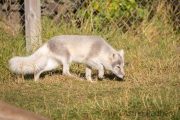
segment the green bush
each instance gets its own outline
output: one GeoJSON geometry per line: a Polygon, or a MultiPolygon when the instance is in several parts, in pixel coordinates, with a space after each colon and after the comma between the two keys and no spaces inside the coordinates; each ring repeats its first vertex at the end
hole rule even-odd
{"type": "Polygon", "coordinates": [[[143,19],[144,15],[147,15],[148,13],[147,8],[142,8],[138,7],[138,5],[135,0],[113,0],[109,1],[105,0],[96,0],[87,2],[76,14],[77,19],[78,18],[85,19],[91,19],[92,21],[93,28],[100,28],[111,25],[116,25],[119,27],[124,26],[124,23],[128,24],[129,26],[138,21],[138,25],[140,24],[143,19]],[[123,22],[121,21],[125,21],[123,22]]]}

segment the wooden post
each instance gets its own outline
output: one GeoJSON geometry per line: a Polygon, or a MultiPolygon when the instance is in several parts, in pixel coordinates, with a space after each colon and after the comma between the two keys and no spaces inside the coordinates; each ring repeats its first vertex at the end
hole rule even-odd
{"type": "Polygon", "coordinates": [[[29,52],[33,51],[42,44],[41,33],[41,15],[40,0],[24,0],[25,8],[25,27],[26,43],[26,51],[29,52]]]}

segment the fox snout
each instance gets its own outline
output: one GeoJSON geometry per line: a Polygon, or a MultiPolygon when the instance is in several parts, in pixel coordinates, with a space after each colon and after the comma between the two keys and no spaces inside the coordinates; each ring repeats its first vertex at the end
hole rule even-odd
{"type": "Polygon", "coordinates": [[[118,77],[122,79],[125,78],[125,74],[124,73],[120,75],[117,75],[118,77]]]}
{"type": "Polygon", "coordinates": [[[114,69],[112,72],[118,77],[122,79],[125,77],[125,74],[123,69],[119,69],[118,71],[118,69],[114,69]]]}

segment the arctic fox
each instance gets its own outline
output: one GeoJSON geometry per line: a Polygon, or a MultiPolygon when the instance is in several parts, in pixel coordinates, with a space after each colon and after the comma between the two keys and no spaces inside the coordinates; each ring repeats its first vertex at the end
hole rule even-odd
{"type": "Polygon", "coordinates": [[[124,52],[123,50],[117,51],[110,46],[102,37],[96,36],[90,36],[70,35],[63,35],[59,36],[56,36],[47,41],[46,43],[30,56],[22,57],[17,56],[10,59],[8,62],[10,70],[15,73],[26,74],[34,74],[34,81],[38,81],[40,74],[45,71],[49,71],[56,68],[61,64],[63,65],[63,74],[71,75],[69,71],[69,67],[71,63],[72,62],[85,63],[86,65],[86,71],[85,76],[88,81],[92,82],[91,73],[91,69],[94,68],[98,70],[98,76],[99,78],[103,78],[104,74],[104,67],[108,70],[112,71],[117,77],[122,78],[125,76],[124,69],[123,70],[124,64],[124,52]]]}

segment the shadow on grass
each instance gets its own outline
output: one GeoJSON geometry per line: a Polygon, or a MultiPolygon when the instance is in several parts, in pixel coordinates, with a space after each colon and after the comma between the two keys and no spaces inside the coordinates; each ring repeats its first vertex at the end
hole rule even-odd
{"type": "Polygon", "coordinates": [[[106,74],[104,75],[106,79],[107,78],[109,80],[122,82],[125,81],[124,79],[120,78],[113,74],[106,74]]]}
{"type": "MultiPolygon", "coordinates": [[[[57,74],[62,75],[62,70],[54,70],[52,71],[44,72],[40,75],[40,79],[44,79],[46,75],[52,76],[53,75],[59,75],[57,74]]],[[[24,80],[30,81],[28,80],[34,80],[34,74],[28,74],[24,75],[24,80]]]]}
{"type": "MultiPolygon", "coordinates": [[[[98,74],[97,73],[93,73],[95,74],[92,74],[92,79],[97,79],[99,81],[103,81],[103,79],[114,81],[118,81],[121,82],[125,81],[125,80],[118,77],[113,74],[104,74],[104,78],[102,79],[98,78],[98,74]]],[[[44,79],[46,77],[44,76],[50,75],[48,76],[58,75],[62,75],[62,70],[54,70],[52,71],[44,72],[40,75],[40,79],[44,79]]],[[[28,74],[24,76],[24,80],[30,81],[28,80],[34,80],[34,74],[28,74]]],[[[77,72],[72,72],[72,74],[76,74],[78,77],[86,79],[85,78],[85,73],[79,72],[81,71],[75,71],[77,72]]]]}

